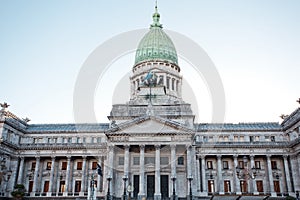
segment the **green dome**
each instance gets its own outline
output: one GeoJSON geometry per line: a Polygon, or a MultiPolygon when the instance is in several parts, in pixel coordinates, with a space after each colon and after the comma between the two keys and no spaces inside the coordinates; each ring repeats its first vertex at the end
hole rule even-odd
{"type": "Polygon", "coordinates": [[[178,59],[176,50],[174,45],[172,41],[166,33],[162,30],[162,26],[159,22],[160,15],[157,11],[156,7],[156,11],[153,15],[153,23],[150,28],[149,32],[144,36],[140,42],[136,51],[135,60],[135,65],[147,61],[154,60],[167,61],[174,64],[178,65],[178,59]]]}

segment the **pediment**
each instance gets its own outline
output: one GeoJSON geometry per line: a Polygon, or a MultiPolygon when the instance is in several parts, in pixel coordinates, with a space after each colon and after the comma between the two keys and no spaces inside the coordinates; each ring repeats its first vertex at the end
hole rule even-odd
{"type": "Polygon", "coordinates": [[[186,133],[184,134],[191,133],[191,134],[195,131],[183,125],[173,121],[157,117],[149,116],[146,117],[142,117],[126,122],[108,130],[105,134],[112,135],[138,135],[136,134],[143,135],[148,134],[153,135],[180,134],[186,133]]]}

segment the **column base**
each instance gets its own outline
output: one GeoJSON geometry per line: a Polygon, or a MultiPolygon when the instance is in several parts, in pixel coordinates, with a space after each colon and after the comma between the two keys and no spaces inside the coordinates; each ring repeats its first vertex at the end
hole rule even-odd
{"type": "Polygon", "coordinates": [[[242,192],[236,192],[236,195],[242,195],[242,192]]]}
{"type": "Polygon", "coordinates": [[[34,197],[35,196],[35,192],[31,192],[30,195],[30,197],[34,197]]]}
{"type": "Polygon", "coordinates": [[[259,192],[253,192],[253,195],[259,195],[259,192]]]}
{"type": "Polygon", "coordinates": [[[84,192],[79,192],[79,196],[84,196],[84,192]]]}
{"type": "Polygon", "coordinates": [[[146,200],[146,195],[144,194],[138,194],[138,200],[146,200]]]}
{"type": "Polygon", "coordinates": [[[68,196],[68,192],[63,192],[63,196],[68,196]]]}
{"type": "Polygon", "coordinates": [[[219,192],[219,195],[225,195],[225,192],[219,192]]]}
{"type": "Polygon", "coordinates": [[[161,200],[161,194],[154,194],[154,200],[161,200]]]}
{"type": "Polygon", "coordinates": [[[271,192],[271,197],[277,197],[277,193],[275,192],[271,192]]]}
{"type": "Polygon", "coordinates": [[[48,197],[52,196],[52,192],[47,192],[46,195],[48,197]]]}

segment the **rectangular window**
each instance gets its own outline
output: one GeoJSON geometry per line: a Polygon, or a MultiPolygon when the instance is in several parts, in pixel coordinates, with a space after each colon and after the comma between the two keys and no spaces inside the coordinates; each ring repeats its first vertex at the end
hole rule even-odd
{"type": "Polygon", "coordinates": [[[253,137],[254,136],[249,136],[250,142],[254,142],[253,137]]]}
{"type": "Polygon", "coordinates": [[[167,157],[161,157],[160,160],[160,164],[163,165],[168,165],[169,163],[169,158],[167,157]]]}
{"type": "Polygon", "coordinates": [[[51,170],[51,168],[52,162],[47,162],[46,169],[47,170],[51,170]]]}
{"type": "Polygon", "coordinates": [[[43,192],[45,193],[49,191],[49,181],[45,181],[44,184],[44,188],[43,192]]]}
{"type": "Polygon", "coordinates": [[[179,158],[178,156],[178,165],[184,165],[184,157],[180,156],[179,158]]]}
{"type": "Polygon", "coordinates": [[[31,166],[31,170],[35,170],[36,166],[36,162],[32,162],[31,166]]]}
{"type": "Polygon", "coordinates": [[[244,136],[240,136],[239,141],[243,142],[244,140],[244,136]]]}
{"type": "Polygon", "coordinates": [[[228,142],[229,141],[229,137],[228,136],[224,136],[224,142],[228,142]]]}
{"type": "Polygon", "coordinates": [[[203,139],[204,142],[207,142],[208,140],[207,136],[204,136],[203,139]]]}
{"type": "Polygon", "coordinates": [[[67,162],[62,162],[62,167],[61,165],[62,170],[66,170],[67,168],[67,162]]]}
{"type": "Polygon", "coordinates": [[[145,157],[145,164],[152,164],[150,163],[155,164],[155,158],[153,157],[145,157]]]}
{"type": "Polygon", "coordinates": [[[271,165],[272,169],[277,169],[277,162],[275,161],[271,161],[271,165]]]}
{"type": "Polygon", "coordinates": [[[84,144],[85,142],[86,144],[86,138],[84,136],[82,139],[84,144]]]}
{"type": "Polygon", "coordinates": [[[96,170],[97,168],[97,162],[92,162],[92,170],[96,170]]]}
{"type": "Polygon", "coordinates": [[[271,136],[271,141],[274,142],[275,142],[275,136],[271,136]]]}
{"type": "Polygon", "coordinates": [[[124,165],[124,157],[119,157],[119,165],[124,165]]]}
{"type": "Polygon", "coordinates": [[[256,180],[257,190],[257,191],[261,193],[264,192],[263,187],[263,181],[259,180],[257,182],[256,180]]]}
{"type": "Polygon", "coordinates": [[[97,140],[98,143],[101,143],[101,137],[98,137],[97,140]]]}
{"type": "Polygon", "coordinates": [[[255,168],[257,169],[261,169],[260,161],[255,161],[255,168]]]}
{"type": "Polygon", "coordinates": [[[223,161],[223,169],[229,169],[228,162],[229,161],[223,161]]]}
{"type": "Polygon", "coordinates": [[[238,142],[238,136],[234,136],[234,142],[238,142]]]}
{"type": "Polygon", "coordinates": [[[170,77],[167,77],[167,82],[166,86],[167,84],[167,89],[171,88],[170,87],[170,77]]]}
{"type": "Polygon", "coordinates": [[[259,136],[255,136],[255,141],[257,141],[257,143],[260,139],[260,137],[259,136]]]}
{"type": "Polygon", "coordinates": [[[139,157],[133,157],[133,165],[139,165],[140,164],[139,160],[140,162],[139,157]]]}
{"type": "Polygon", "coordinates": [[[243,161],[239,161],[238,164],[238,165],[240,169],[244,169],[244,162],[243,161]]]}
{"type": "Polygon", "coordinates": [[[82,170],[82,164],[84,164],[80,161],[81,162],[77,162],[77,170],[82,170]]]}
{"type": "Polygon", "coordinates": [[[75,192],[80,192],[81,190],[81,181],[75,181],[75,192]]]}
{"type": "Polygon", "coordinates": [[[207,161],[207,169],[213,169],[213,166],[212,161],[207,161]]]}

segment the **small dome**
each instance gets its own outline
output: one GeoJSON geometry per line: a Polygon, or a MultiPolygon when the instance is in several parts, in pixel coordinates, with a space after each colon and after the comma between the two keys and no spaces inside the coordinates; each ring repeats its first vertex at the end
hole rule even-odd
{"type": "Polygon", "coordinates": [[[155,60],[166,61],[178,65],[178,59],[176,50],[174,45],[172,41],[168,35],[162,30],[162,26],[159,21],[160,17],[159,13],[157,12],[157,8],[156,6],[156,11],[153,15],[153,23],[150,28],[149,32],[144,36],[140,42],[136,51],[135,60],[135,65],[147,61],[155,60]]]}

